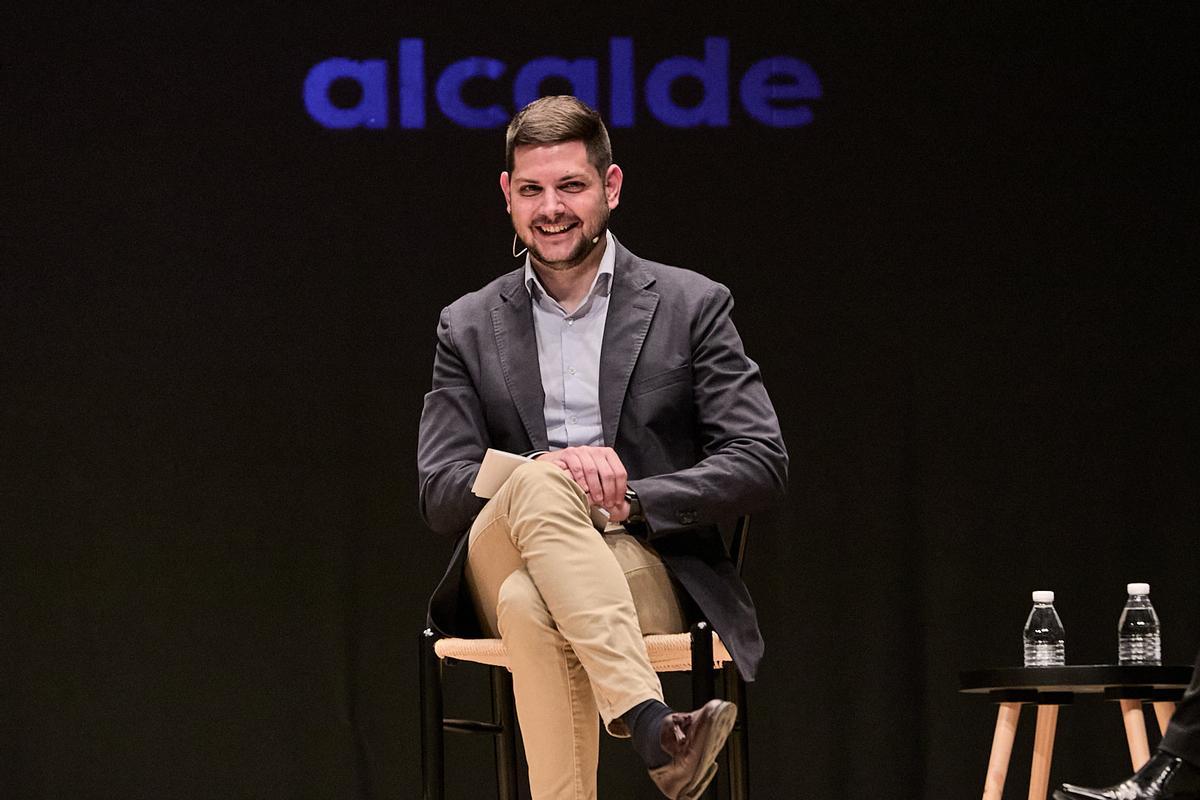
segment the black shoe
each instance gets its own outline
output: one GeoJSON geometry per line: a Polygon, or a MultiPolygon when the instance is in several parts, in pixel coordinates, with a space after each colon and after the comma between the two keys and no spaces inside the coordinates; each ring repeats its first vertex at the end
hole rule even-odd
{"type": "Polygon", "coordinates": [[[1057,800],[1200,800],[1200,771],[1180,758],[1157,750],[1147,763],[1131,777],[1122,783],[1103,789],[1092,789],[1065,784],[1052,795],[1057,800]]]}

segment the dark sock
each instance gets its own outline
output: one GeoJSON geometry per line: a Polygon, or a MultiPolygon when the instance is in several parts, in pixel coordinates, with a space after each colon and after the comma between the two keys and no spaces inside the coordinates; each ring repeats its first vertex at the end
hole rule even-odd
{"type": "Polygon", "coordinates": [[[652,769],[664,765],[670,761],[670,757],[661,747],[661,729],[663,720],[673,712],[671,708],[656,699],[649,699],[628,710],[622,717],[632,734],[632,745],[648,768],[652,769]]]}

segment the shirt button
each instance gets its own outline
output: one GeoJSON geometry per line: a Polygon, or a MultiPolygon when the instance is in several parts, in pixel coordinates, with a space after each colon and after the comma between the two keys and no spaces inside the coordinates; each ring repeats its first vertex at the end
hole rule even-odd
{"type": "Polygon", "coordinates": [[[574,424],[575,423],[577,423],[577,416],[571,416],[570,418],[570,422],[574,424]]]}
{"type": "Polygon", "coordinates": [[[565,323],[569,326],[573,326],[574,320],[572,319],[567,319],[565,323]]]}
{"type": "Polygon", "coordinates": [[[567,372],[571,375],[575,375],[577,370],[573,367],[569,367],[567,372]]]}

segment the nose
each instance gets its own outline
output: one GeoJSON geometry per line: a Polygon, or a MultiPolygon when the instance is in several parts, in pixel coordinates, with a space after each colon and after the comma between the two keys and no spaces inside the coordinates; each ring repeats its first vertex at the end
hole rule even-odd
{"type": "Polygon", "coordinates": [[[542,194],[540,210],[541,214],[546,217],[552,219],[556,218],[564,209],[560,195],[553,188],[547,187],[542,194]]]}

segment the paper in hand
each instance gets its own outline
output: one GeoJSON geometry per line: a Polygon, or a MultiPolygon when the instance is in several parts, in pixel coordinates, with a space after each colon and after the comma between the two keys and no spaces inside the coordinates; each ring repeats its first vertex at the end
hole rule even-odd
{"type": "Polygon", "coordinates": [[[472,487],[472,492],[480,498],[491,499],[517,467],[532,460],[528,457],[494,449],[488,447],[472,487]]]}

